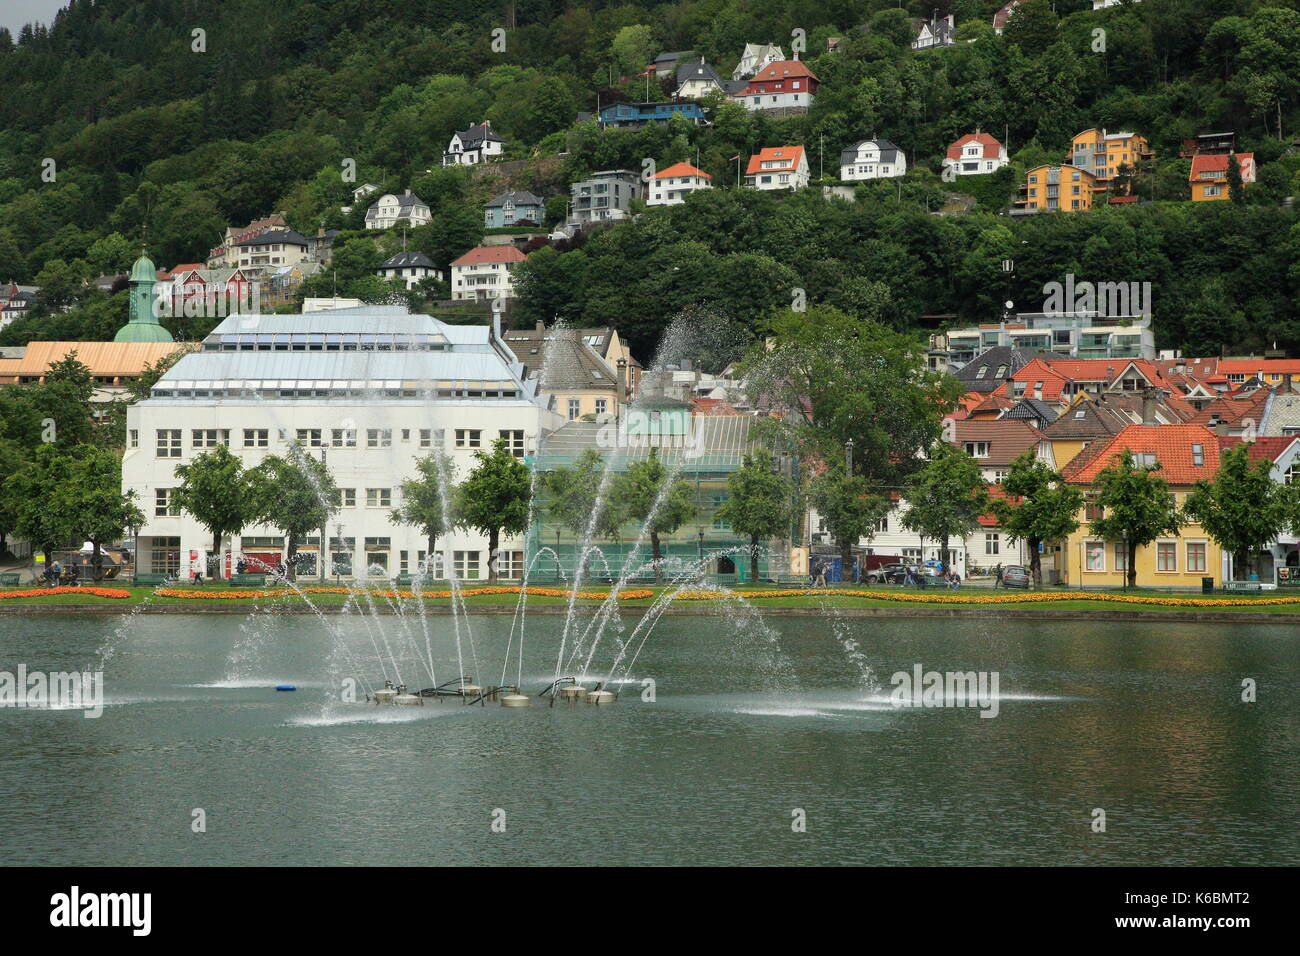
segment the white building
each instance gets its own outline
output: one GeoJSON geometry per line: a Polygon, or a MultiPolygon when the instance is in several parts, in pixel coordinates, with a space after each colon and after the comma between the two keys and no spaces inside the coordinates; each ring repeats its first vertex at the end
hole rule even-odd
{"type": "Polygon", "coordinates": [[[390,258],[379,266],[378,275],[382,278],[390,280],[395,279],[402,281],[408,290],[414,289],[424,278],[431,277],[441,280],[444,276],[428,256],[419,252],[402,252],[390,258]]]}
{"type": "Polygon", "coordinates": [[[807,185],[809,180],[809,168],[804,148],[800,146],[769,147],[750,157],[743,183],[749,187],[764,190],[795,190],[807,185]]]}
{"type": "Polygon", "coordinates": [[[840,164],[840,181],[859,181],[902,176],[906,174],[907,164],[904,152],[888,139],[867,139],[841,151],[840,164]]]}
{"type": "Polygon", "coordinates": [[[692,191],[712,188],[710,175],[689,164],[682,162],[673,165],[655,174],[649,185],[649,196],[646,202],[646,206],[682,204],[692,191]]]}
{"type": "Polygon", "coordinates": [[[953,16],[949,15],[942,18],[937,17],[932,20],[917,19],[912,21],[917,34],[911,45],[913,50],[921,50],[944,46],[949,46],[955,44],[955,25],[953,16]]]}
{"type": "Polygon", "coordinates": [[[993,136],[978,131],[959,138],[948,147],[942,166],[953,169],[953,175],[981,175],[991,173],[1008,164],[1008,158],[1005,146],[993,136]]]}
{"type": "Polygon", "coordinates": [[[365,219],[366,229],[390,229],[402,221],[407,221],[412,228],[432,222],[431,208],[416,195],[408,191],[402,194],[386,194],[368,208],[365,219]]]}
{"type": "Polygon", "coordinates": [[[575,182],[570,185],[571,194],[567,225],[574,229],[580,229],[595,223],[629,218],[633,200],[642,198],[644,188],[638,173],[624,169],[595,171],[589,179],[575,182]]]}
{"type": "MultiPolygon", "coordinates": [[[[221,443],[251,468],[270,455],[292,456],[295,441],[304,453],[325,461],[339,490],[338,509],[325,527],[325,578],[356,578],[375,565],[389,575],[415,573],[426,559],[426,540],[419,529],[390,522],[390,512],[401,503],[401,483],[415,476],[415,460],[441,449],[458,480],[473,468],[473,453],[503,437],[518,457],[534,453],[541,431],[558,427],[562,419],[545,409],[533,383],[522,379],[523,368],[494,327],[449,325],[396,307],[367,307],[301,315],[246,315],[227,318],[204,340],[201,351],[184,357],[155,385],[151,397],[128,409],[128,444],[123,460],[123,488],[134,491],[147,520],[138,535],[140,570],[144,573],[210,573],[211,535],[174,503],[175,467],[221,443]]],[[[242,553],[252,570],[275,565],[286,548],[281,529],[252,525],[224,544],[212,564],[228,574],[242,553]]],[[[458,529],[439,539],[435,571],[445,576],[448,563],[460,578],[486,578],[488,557],[486,537],[472,530],[458,529]]],[[[322,535],[318,532],[301,544],[300,579],[320,576],[322,535]]],[[[503,574],[519,577],[523,542],[514,538],[501,542],[503,574]]]]}
{"type": "Polygon", "coordinates": [[[442,158],[442,166],[462,165],[473,166],[500,157],[504,151],[505,141],[492,130],[488,120],[465,129],[454,133],[442,158]]]}
{"type": "Polygon", "coordinates": [[[775,62],[785,60],[785,56],[780,46],[773,44],[765,44],[747,43],[737,66],[733,72],[733,80],[741,80],[752,76],[768,65],[775,62]]]}
{"type": "Polygon", "coordinates": [[[512,271],[517,264],[525,260],[525,255],[512,245],[482,246],[472,249],[451,263],[452,299],[491,300],[500,297],[509,297],[513,295],[513,280],[512,271]]]}
{"type": "Polygon", "coordinates": [[[282,229],[270,231],[235,242],[233,246],[237,253],[239,269],[264,269],[300,263],[308,259],[309,240],[293,230],[282,229]]]}

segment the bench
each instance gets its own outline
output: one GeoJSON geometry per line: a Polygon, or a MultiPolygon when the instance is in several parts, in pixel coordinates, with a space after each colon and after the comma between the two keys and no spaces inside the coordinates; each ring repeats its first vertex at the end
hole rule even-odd
{"type": "Polygon", "coordinates": [[[1257,581],[1231,581],[1225,583],[1224,590],[1228,592],[1262,592],[1262,584],[1257,581]]]}
{"type": "Polygon", "coordinates": [[[16,572],[11,573],[7,572],[5,573],[0,573],[0,586],[10,586],[17,587],[20,583],[20,574],[16,572]]]}
{"type": "Polygon", "coordinates": [[[147,573],[135,575],[132,582],[135,586],[152,587],[156,587],[175,580],[166,574],[147,573]]]}
{"type": "Polygon", "coordinates": [[[228,582],[231,587],[261,587],[265,586],[266,580],[266,574],[248,573],[241,574],[237,573],[229,576],[228,582]]]}

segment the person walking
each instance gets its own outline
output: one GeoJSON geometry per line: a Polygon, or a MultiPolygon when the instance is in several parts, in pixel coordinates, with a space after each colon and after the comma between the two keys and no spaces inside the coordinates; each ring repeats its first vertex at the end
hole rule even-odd
{"type": "Polygon", "coordinates": [[[995,589],[1001,587],[1003,583],[1003,567],[1000,562],[996,565],[994,574],[995,578],[995,583],[994,585],[995,589]]]}

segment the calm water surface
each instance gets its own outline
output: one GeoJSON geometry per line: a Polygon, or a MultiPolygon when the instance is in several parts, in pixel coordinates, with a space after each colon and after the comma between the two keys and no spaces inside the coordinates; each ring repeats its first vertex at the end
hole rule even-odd
{"type": "MultiPolygon", "coordinates": [[[[452,702],[402,710],[337,702],[343,678],[383,679],[375,646],[406,639],[395,618],[382,619],[383,634],[359,618],[331,618],[332,634],[314,617],[252,616],[0,617],[0,671],[96,669],[99,649],[110,643],[105,714],[92,720],[70,711],[0,709],[0,859],[5,864],[718,864],[1298,864],[1300,669],[1295,628],[1254,623],[1231,625],[771,618],[765,630],[732,618],[664,617],[644,648],[619,703],[611,707],[468,708],[452,702]],[[977,709],[896,710],[888,704],[889,676],[919,663],[929,670],[998,671],[1003,699],[996,719],[981,719],[977,709]],[[1258,682],[1258,703],[1240,702],[1242,679],[1258,682]],[[206,811],[207,833],[191,832],[193,809],[206,811]],[[1091,832],[1093,808],[1106,811],[1107,832],[1091,832]],[[641,700],[641,678],[655,680],[656,701],[641,700]],[[791,832],[794,809],[806,812],[807,832],[791,832]],[[505,811],[506,832],[490,829],[496,809],[505,811]],[[296,683],[297,693],[275,693],[276,683],[296,683]]],[[[554,672],[562,618],[530,616],[522,683],[535,694],[554,672]]],[[[499,682],[509,618],[479,615],[471,620],[481,684],[499,682]]],[[[438,679],[457,673],[450,618],[428,619],[438,679]]],[[[431,683],[407,653],[402,676],[415,687],[431,683]]],[[[599,677],[612,658],[598,648],[599,677]]]]}

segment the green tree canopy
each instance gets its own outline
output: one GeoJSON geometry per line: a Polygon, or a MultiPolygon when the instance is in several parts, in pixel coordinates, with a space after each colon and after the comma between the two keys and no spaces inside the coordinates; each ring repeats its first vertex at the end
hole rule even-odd
{"type": "Polygon", "coordinates": [[[336,511],[337,486],[326,464],[306,454],[295,441],[290,444],[289,456],[269,456],[248,472],[251,523],[265,524],[282,531],[286,539],[288,577],[296,578],[296,565],[299,544],[312,533],[324,533],[329,519],[336,511]]]}
{"type": "Polygon", "coordinates": [[[925,538],[939,541],[941,546],[941,569],[946,574],[948,570],[948,543],[950,538],[963,539],[979,527],[978,519],[990,510],[987,485],[975,460],[964,452],[944,442],[938,442],[932,447],[929,459],[908,484],[904,491],[907,507],[902,516],[904,526],[925,538]]]}
{"type": "Polygon", "coordinates": [[[1296,516],[1296,487],[1275,482],[1271,476],[1273,462],[1266,458],[1252,464],[1249,459],[1249,446],[1243,443],[1222,453],[1218,470],[1212,480],[1199,480],[1184,502],[1184,514],[1199,524],[1216,544],[1233,555],[1234,579],[1243,577],[1250,571],[1254,552],[1266,545],[1289,527],[1296,516]]]}
{"type": "Polygon", "coordinates": [[[440,453],[436,451],[415,461],[416,475],[401,484],[401,502],[390,514],[390,522],[416,527],[426,538],[426,568],[422,569],[425,573],[434,574],[437,537],[449,532],[453,523],[456,491],[451,463],[440,459],[440,453]]]}
{"type": "Polygon", "coordinates": [[[1125,545],[1128,557],[1126,586],[1136,586],[1136,554],[1138,548],[1145,547],[1163,535],[1176,535],[1183,522],[1176,501],[1164,478],[1159,475],[1160,465],[1140,465],[1131,451],[1125,449],[1108,467],[1098,474],[1095,484],[1097,490],[1094,503],[1102,509],[1102,516],[1090,523],[1092,533],[1110,542],[1119,542],[1125,545]]]}
{"type": "Polygon", "coordinates": [[[658,456],[655,448],[651,447],[648,457],[632,463],[616,481],[615,494],[628,518],[640,523],[651,538],[653,564],[657,581],[662,577],[661,535],[674,533],[695,514],[696,508],[692,486],[683,479],[671,477],[668,468],[658,456]]]}
{"type": "Polygon", "coordinates": [[[1023,541],[1028,545],[1032,576],[1036,587],[1041,587],[1041,561],[1039,550],[1041,543],[1064,539],[1079,526],[1078,512],[1084,505],[1084,496],[1079,490],[1063,482],[1059,474],[1030,450],[1015,459],[1001,485],[1006,497],[992,501],[992,507],[1005,534],[1013,541],[1023,541]]]}
{"type": "Polygon", "coordinates": [[[219,560],[222,550],[222,541],[227,536],[239,533],[251,519],[250,481],[240,459],[224,445],[219,445],[197,456],[190,462],[177,465],[174,472],[181,483],[173,492],[177,506],[188,513],[212,535],[212,554],[219,560]]]}
{"type": "Polygon", "coordinates": [[[489,581],[496,581],[498,571],[499,543],[502,534],[515,535],[523,533],[528,525],[531,494],[531,479],[528,467],[510,452],[504,439],[494,441],[490,454],[480,450],[475,452],[476,465],[457,490],[457,515],[464,525],[478,530],[488,536],[489,556],[489,581]]]}
{"type": "Polygon", "coordinates": [[[766,451],[745,456],[741,467],[727,477],[727,497],[715,514],[716,519],[726,522],[735,533],[748,536],[750,543],[750,579],[757,582],[760,539],[788,536],[793,516],[796,486],[788,476],[780,472],[772,455],[766,451]]]}

